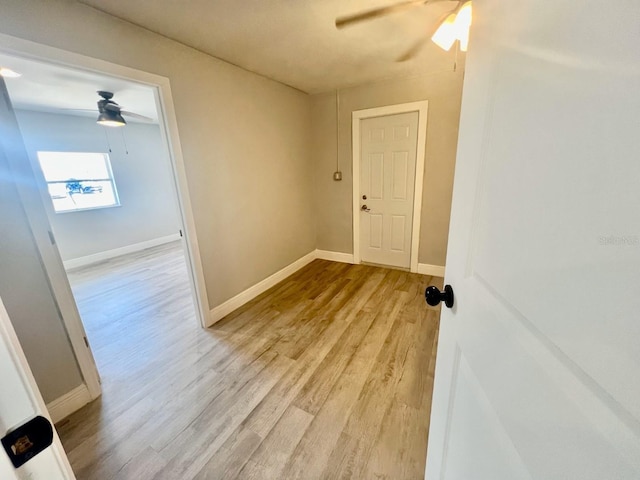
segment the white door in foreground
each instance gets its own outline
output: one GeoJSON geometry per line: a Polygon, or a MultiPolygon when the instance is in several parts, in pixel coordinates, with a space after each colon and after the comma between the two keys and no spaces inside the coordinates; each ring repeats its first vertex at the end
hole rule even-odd
{"type": "Polygon", "coordinates": [[[427,480],[639,480],[640,474],[640,2],[588,0],[573,2],[485,0],[474,2],[474,21],[465,77],[446,281],[453,286],[456,302],[452,310],[443,307],[426,470],[427,480]]]}
{"type": "MultiPolygon", "coordinates": [[[[0,300],[0,437],[4,437],[7,433],[37,415],[49,417],[46,407],[37,387],[3,304],[0,300]]],[[[53,444],[30,460],[18,469],[14,468],[9,457],[2,447],[0,453],[0,479],[5,480],[21,479],[44,480],[69,480],[75,478],[57,434],[54,429],[53,444]]]]}
{"type": "Polygon", "coordinates": [[[409,268],[411,259],[412,234],[419,112],[412,112],[362,119],[360,126],[360,149],[361,153],[360,176],[360,197],[363,208],[360,213],[360,249],[362,261],[384,265],[409,268]]]}

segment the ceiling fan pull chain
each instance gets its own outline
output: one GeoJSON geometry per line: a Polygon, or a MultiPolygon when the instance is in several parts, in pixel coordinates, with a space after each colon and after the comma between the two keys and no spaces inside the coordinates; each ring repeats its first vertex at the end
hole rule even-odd
{"type": "Polygon", "coordinates": [[[128,155],[129,154],[127,145],[126,140],[126,138],[123,130],[121,128],[121,134],[125,150],[126,155],[128,155]]]}
{"type": "Polygon", "coordinates": [[[459,43],[457,40],[455,43],[455,55],[454,59],[453,72],[456,72],[457,70],[457,64],[459,49],[459,43]]]}
{"type": "Polygon", "coordinates": [[[107,131],[105,127],[102,127],[103,130],[105,135],[105,138],[109,154],[110,153],[112,153],[112,150],[110,146],[110,142],[109,140],[107,131]]]}

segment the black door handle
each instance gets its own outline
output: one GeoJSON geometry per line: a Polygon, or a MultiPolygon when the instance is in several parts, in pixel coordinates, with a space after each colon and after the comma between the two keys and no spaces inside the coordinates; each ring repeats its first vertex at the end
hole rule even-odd
{"type": "Polygon", "coordinates": [[[0,440],[14,467],[17,469],[32,458],[40,453],[52,444],[53,436],[53,427],[47,418],[41,416],[37,416],[24,424],[16,428],[0,440]]]}
{"type": "Polygon", "coordinates": [[[435,286],[430,286],[426,288],[425,293],[425,299],[427,303],[431,306],[437,306],[443,300],[447,308],[451,308],[454,304],[454,295],[452,287],[449,285],[445,285],[443,293],[435,286]]]}

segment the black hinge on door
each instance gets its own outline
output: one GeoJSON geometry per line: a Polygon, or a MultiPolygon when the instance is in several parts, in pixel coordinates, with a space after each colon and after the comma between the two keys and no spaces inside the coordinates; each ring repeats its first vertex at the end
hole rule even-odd
{"type": "Polygon", "coordinates": [[[179,231],[180,237],[183,237],[183,233],[181,229],[179,231]]]}
{"type": "Polygon", "coordinates": [[[3,447],[10,459],[13,465],[16,469],[23,465],[52,444],[53,436],[53,428],[49,420],[41,416],[37,416],[8,433],[1,441],[3,447]]]}
{"type": "Polygon", "coordinates": [[[48,231],[48,234],[51,244],[54,245],[56,244],[56,241],[54,235],[51,231],[48,231]]]}

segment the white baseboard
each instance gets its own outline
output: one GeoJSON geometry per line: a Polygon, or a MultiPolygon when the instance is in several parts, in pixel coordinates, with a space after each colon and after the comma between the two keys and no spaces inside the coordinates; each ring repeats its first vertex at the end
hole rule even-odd
{"type": "Polygon", "coordinates": [[[338,252],[329,251],[323,250],[315,250],[316,258],[321,259],[332,261],[345,263],[349,263],[353,264],[354,260],[353,254],[338,252]]]}
{"type": "Polygon", "coordinates": [[[316,251],[312,251],[275,273],[212,309],[210,312],[208,327],[212,325],[216,322],[270,288],[294,273],[316,259],[316,251]]]}
{"type": "Polygon", "coordinates": [[[172,242],[181,239],[180,235],[178,233],[166,236],[110,250],[105,251],[90,255],[67,260],[63,262],[65,269],[71,269],[103,261],[123,255],[143,250],[149,248],[172,242]]]}
{"type": "Polygon", "coordinates": [[[445,273],[445,266],[432,265],[419,263],[418,266],[417,273],[427,275],[440,277],[444,277],[445,273]]]}
{"type": "MultiPolygon", "coordinates": [[[[353,254],[320,250],[314,250],[270,276],[219,305],[211,309],[207,326],[210,326],[227,315],[294,273],[316,259],[321,259],[338,262],[349,263],[353,263],[353,254]]],[[[418,264],[418,273],[428,275],[444,277],[445,266],[440,266],[424,264],[418,264]]]]}
{"type": "Polygon", "coordinates": [[[87,404],[92,400],[87,386],[83,383],[66,394],[51,402],[47,406],[51,419],[54,424],[67,417],[87,404]]]}

